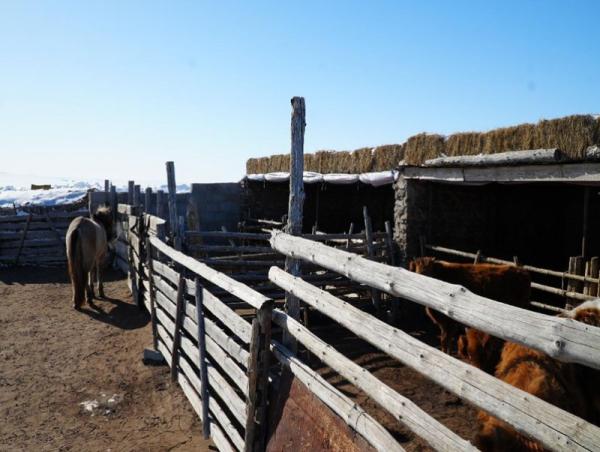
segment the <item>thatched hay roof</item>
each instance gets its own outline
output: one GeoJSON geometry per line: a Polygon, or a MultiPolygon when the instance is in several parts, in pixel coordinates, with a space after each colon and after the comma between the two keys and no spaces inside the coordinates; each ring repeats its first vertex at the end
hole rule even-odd
{"type": "MultiPolygon", "coordinates": [[[[346,173],[355,174],[389,170],[397,167],[401,160],[410,165],[420,165],[426,160],[442,156],[450,156],[488,154],[519,150],[559,148],[565,156],[575,160],[584,160],[586,147],[600,143],[600,118],[589,115],[573,115],[551,120],[542,120],[536,124],[523,124],[511,127],[495,129],[487,132],[475,132],[457,133],[446,137],[442,135],[422,133],[409,138],[405,143],[358,149],[354,151],[318,151],[312,154],[305,154],[305,171],[312,171],[322,173],[346,173]]],[[[246,174],[257,174],[282,171],[289,171],[289,153],[267,157],[248,159],[246,166],[246,174]]]]}

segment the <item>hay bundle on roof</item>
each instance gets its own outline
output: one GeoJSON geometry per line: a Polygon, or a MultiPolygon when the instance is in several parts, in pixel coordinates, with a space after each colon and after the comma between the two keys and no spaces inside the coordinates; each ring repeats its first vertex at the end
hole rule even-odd
{"type": "Polygon", "coordinates": [[[392,169],[398,166],[399,162],[404,158],[404,146],[399,144],[394,144],[390,145],[385,145],[374,148],[372,152],[372,171],[383,171],[392,169]]]}
{"type": "Polygon", "coordinates": [[[444,147],[445,137],[437,134],[432,134],[423,133],[410,137],[407,141],[405,147],[405,156],[404,156],[406,163],[416,165],[421,163],[425,160],[438,157],[444,154],[445,149],[444,147]]]}

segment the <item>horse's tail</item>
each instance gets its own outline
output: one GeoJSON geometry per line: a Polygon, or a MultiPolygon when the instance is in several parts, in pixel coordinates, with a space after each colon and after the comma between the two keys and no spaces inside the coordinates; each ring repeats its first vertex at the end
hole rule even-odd
{"type": "Polygon", "coordinates": [[[73,288],[73,299],[74,307],[78,308],[83,304],[85,293],[85,275],[83,269],[83,259],[81,243],[78,230],[74,229],[70,235],[69,240],[68,266],[73,288]]]}

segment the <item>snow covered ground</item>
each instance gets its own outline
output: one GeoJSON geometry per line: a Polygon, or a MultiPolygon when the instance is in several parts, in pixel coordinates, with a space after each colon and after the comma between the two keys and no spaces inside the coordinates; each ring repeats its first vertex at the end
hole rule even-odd
{"type": "MultiPolygon", "coordinates": [[[[89,189],[104,190],[104,181],[99,179],[84,181],[58,177],[43,177],[32,175],[21,175],[4,172],[0,172],[0,207],[7,207],[27,205],[45,205],[50,206],[71,203],[83,198],[89,189]],[[51,190],[31,190],[31,184],[51,184],[51,190]]],[[[155,190],[160,189],[167,191],[166,185],[155,184],[149,181],[146,185],[142,183],[142,191],[147,185],[155,190]]],[[[127,181],[114,181],[118,191],[127,191],[127,181]]],[[[190,191],[190,185],[186,184],[177,185],[177,191],[181,193],[190,191]]]]}

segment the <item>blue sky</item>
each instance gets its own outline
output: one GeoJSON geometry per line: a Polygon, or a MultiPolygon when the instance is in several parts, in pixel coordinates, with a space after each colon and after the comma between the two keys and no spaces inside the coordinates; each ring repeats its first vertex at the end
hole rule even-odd
{"type": "Polygon", "coordinates": [[[49,1],[0,0],[0,147],[2,171],[82,178],[164,180],[164,161],[175,160],[178,182],[234,181],[243,176],[246,158],[289,151],[290,97],[304,95],[307,106],[306,152],[322,149],[348,150],[364,146],[400,142],[421,131],[445,133],[486,129],[575,113],[600,113],[600,46],[596,33],[600,2],[505,1],[499,2],[351,2],[49,1]]]}

